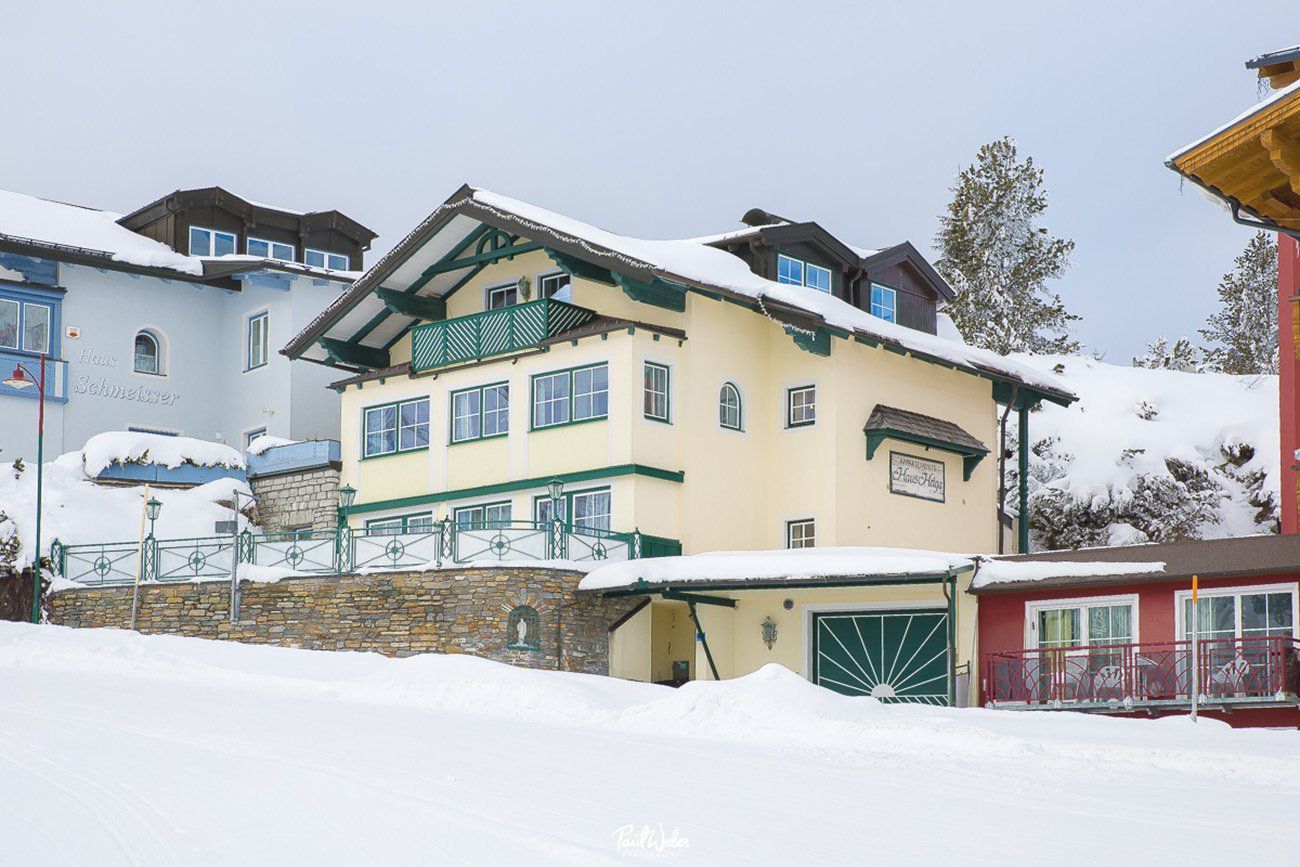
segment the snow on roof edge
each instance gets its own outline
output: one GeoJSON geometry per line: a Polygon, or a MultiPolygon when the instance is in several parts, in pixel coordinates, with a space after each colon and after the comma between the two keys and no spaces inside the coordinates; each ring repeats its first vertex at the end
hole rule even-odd
{"type": "Polygon", "coordinates": [[[1180,148],[1167,156],[1164,161],[1166,165],[1172,166],[1177,159],[1185,155],[1190,151],[1202,145],[1247,119],[1300,90],[1300,80],[1275,92],[1239,114],[1231,120],[1221,125],[1209,133],[1180,148]]]}

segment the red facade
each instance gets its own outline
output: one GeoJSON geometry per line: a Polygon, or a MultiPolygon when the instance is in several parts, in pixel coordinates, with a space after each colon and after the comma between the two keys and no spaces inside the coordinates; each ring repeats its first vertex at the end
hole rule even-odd
{"type": "Polygon", "coordinates": [[[1300,487],[1295,467],[1298,462],[1295,454],[1300,447],[1300,380],[1297,375],[1300,362],[1297,358],[1297,330],[1300,326],[1294,318],[1300,315],[1300,305],[1295,300],[1300,294],[1300,241],[1279,232],[1279,332],[1280,402],[1282,517],[1283,533],[1300,533],[1300,518],[1297,501],[1300,497],[1300,487]]]}
{"type": "MultiPolygon", "coordinates": [[[[1050,589],[985,590],[979,593],[980,704],[1013,707],[996,699],[1025,698],[1009,694],[1005,676],[999,677],[996,668],[1000,661],[1019,660],[1044,651],[1036,651],[1027,625],[1037,609],[1033,604],[1054,601],[1136,596],[1136,621],[1133,642],[1107,649],[1123,678],[1121,655],[1147,662],[1179,646],[1186,659],[1190,657],[1190,647],[1179,639],[1176,623],[1177,593],[1190,590],[1190,581],[1152,580],[1138,583],[1098,586],[1055,586],[1050,589]]],[[[1234,726],[1300,727],[1300,710],[1295,705],[1266,707],[1252,705],[1278,704],[1269,695],[1259,695],[1257,699],[1237,700],[1228,712],[1208,706],[1201,713],[1224,720],[1234,726]]],[[[1282,585],[1300,597],[1300,564],[1294,572],[1201,580],[1202,600],[1215,589],[1282,585]]],[[[1255,691],[1269,694],[1287,677],[1287,688],[1292,690],[1297,676],[1292,637],[1270,644],[1271,649],[1292,655],[1276,664],[1263,664],[1263,644],[1257,643],[1246,654],[1258,674],[1270,668],[1278,683],[1255,691]]],[[[1159,716],[1188,713],[1187,703],[1152,702],[1148,705],[1140,699],[1123,713],[1159,716]]],[[[1028,703],[1037,707],[1069,709],[1074,703],[1069,695],[1060,704],[1053,704],[1042,691],[1028,703]]],[[[1201,649],[1203,681],[1213,681],[1213,673],[1206,673],[1205,654],[1219,652],[1213,646],[1201,649]]],[[[1045,670],[1053,665],[1039,658],[1034,676],[1038,681],[1050,676],[1045,670]]],[[[1116,712],[1093,703],[1090,707],[1077,707],[1107,713],[1116,712]]],[[[1239,657],[1243,639],[1235,639],[1239,657]]],[[[1095,667],[1087,676],[1096,679],[1095,667]]]]}

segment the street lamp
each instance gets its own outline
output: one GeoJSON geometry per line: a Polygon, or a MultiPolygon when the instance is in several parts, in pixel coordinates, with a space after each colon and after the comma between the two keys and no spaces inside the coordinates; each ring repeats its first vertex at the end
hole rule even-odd
{"type": "Polygon", "coordinates": [[[339,490],[339,500],[340,506],[338,516],[339,527],[346,526],[348,512],[355,502],[357,491],[355,488],[349,485],[344,485],[339,490]]]}
{"type": "Polygon", "coordinates": [[[563,492],[564,484],[561,479],[555,478],[548,483],[548,492],[551,503],[551,512],[553,521],[560,521],[560,516],[559,507],[563,492]]]}
{"type": "Polygon", "coordinates": [[[36,512],[35,535],[34,582],[32,609],[32,623],[40,623],[41,551],[41,525],[43,482],[43,441],[46,386],[45,378],[46,354],[40,354],[39,376],[33,376],[30,371],[17,361],[12,374],[3,384],[18,391],[37,385],[39,389],[36,512]]]}
{"type": "Polygon", "coordinates": [[[154,523],[159,516],[162,503],[155,498],[151,497],[146,503],[146,513],[150,524],[149,533],[150,537],[154,535],[154,523]]]}

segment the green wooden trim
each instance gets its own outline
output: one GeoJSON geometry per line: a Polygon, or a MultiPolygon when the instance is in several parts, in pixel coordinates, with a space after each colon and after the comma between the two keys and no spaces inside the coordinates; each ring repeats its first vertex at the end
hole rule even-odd
{"type": "Polygon", "coordinates": [[[655,368],[663,371],[664,377],[665,415],[661,417],[645,412],[645,386],[643,377],[643,417],[648,420],[666,424],[672,424],[671,399],[671,368],[667,365],[647,360],[643,362],[644,367],[655,368]]]}
{"type": "MultiPolygon", "coordinates": [[[[428,450],[429,445],[410,447],[403,450],[400,445],[401,433],[401,406],[408,404],[417,403],[423,401],[430,404],[431,411],[431,399],[427,396],[421,396],[392,401],[388,401],[362,407],[360,415],[361,435],[361,461],[370,460],[428,450]],[[372,455],[366,454],[367,429],[366,422],[368,412],[377,409],[381,409],[393,406],[395,410],[395,451],[372,455]]],[[[432,418],[430,410],[430,422],[432,418]]]]}
{"type": "MultiPolygon", "coordinates": [[[[966,566],[942,573],[920,573],[911,576],[885,577],[866,576],[859,578],[846,577],[823,580],[741,581],[737,580],[700,582],[691,582],[692,589],[702,591],[738,591],[780,589],[895,586],[943,584],[974,567],[966,566]]],[[[642,583],[626,587],[599,591],[602,596],[612,598],[657,594],[662,590],[671,590],[674,584],[658,582],[654,584],[642,583]]]]}
{"type": "Polygon", "coordinates": [[[616,281],[612,272],[607,269],[546,246],[545,253],[554,261],[558,267],[572,278],[581,278],[595,281],[609,285],[616,285],[616,281]]]}
{"type": "Polygon", "coordinates": [[[448,396],[448,444],[453,446],[509,436],[509,418],[508,411],[510,398],[507,391],[507,430],[489,435],[483,434],[484,424],[485,403],[483,393],[486,389],[502,386],[506,386],[509,391],[509,381],[499,381],[477,386],[468,387],[451,391],[448,396]],[[459,440],[455,438],[455,396],[474,391],[480,392],[479,405],[479,435],[474,437],[459,440]]]}
{"type": "Polygon", "coordinates": [[[356,504],[349,510],[349,514],[359,514],[390,509],[419,506],[462,499],[545,487],[554,478],[566,484],[635,475],[681,484],[684,482],[684,471],[671,471],[639,464],[624,464],[597,469],[547,475],[533,478],[435,493],[356,504]]]}
{"type": "Polygon", "coordinates": [[[628,297],[635,301],[679,312],[685,312],[687,287],[655,277],[648,283],[640,281],[617,272],[612,272],[614,279],[628,297]]]}
{"type": "MultiPolygon", "coordinates": [[[[1018,409],[1018,493],[1019,515],[1018,538],[1018,553],[1029,553],[1029,507],[1028,486],[1029,464],[1029,406],[1021,405],[1018,409]]],[[[999,533],[1001,528],[999,518],[999,533]]]]}
{"type": "Polygon", "coordinates": [[[786,428],[789,429],[812,426],[816,424],[816,384],[810,384],[791,387],[785,389],[786,398],[785,402],[786,410],[786,428]],[[792,396],[794,392],[807,390],[812,388],[814,395],[814,418],[810,421],[803,421],[797,422],[793,421],[792,414],[793,407],[792,400],[792,396]]]}
{"type": "Polygon", "coordinates": [[[825,357],[830,355],[831,351],[830,333],[826,328],[818,327],[810,334],[805,331],[799,330],[789,326],[784,326],[785,331],[799,348],[816,355],[825,357]]]}
{"type": "Polygon", "coordinates": [[[516,256],[542,249],[542,245],[534,242],[527,242],[483,251],[468,256],[448,261],[441,261],[429,267],[422,275],[421,279],[430,278],[438,274],[483,264],[490,264],[503,259],[511,259],[516,256]]]}
{"type": "Polygon", "coordinates": [[[382,368],[390,366],[390,357],[388,351],[383,349],[362,346],[357,343],[339,340],[327,337],[320,337],[318,342],[332,360],[336,362],[371,368],[382,368]]]}
{"type": "Polygon", "coordinates": [[[736,600],[727,598],[665,589],[659,594],[662,598],[699,604],[713,605],[722,607],[735,608],[736,600]]]}
{"type": "Polygon", "coordinates": [[[557,429],[563,427],[608,419],[608,371],[607,374],[607,406],[605,414],[581,419],[574,419],[574,397],[573,374],[578,371],[603,367],[608,368],[608,361],[599,362],[558,369],[532,374],[529,380],[529,432],[557,429]],[[535,381],[540,378],[553,376],[567,373],[569,378],[568,399],[568,417],[566,421],[542,426],[536,424],[536,400],[535,381]]]}
{"type": "Polygon", "coordinates": [[[439,297],[428,297],[409,294],[380,286],[375,289],[376,296],[382,301],[389,312],[415,317],[426,320],[439,320],[446,318],[446,304],[444,299],[439,297]]]}
{"type": "Polygon", "coordinates": [[[958,455],[963,458],[963,480],[968,482],[974,470],[989,452],[985,449],[977,449],[894,429],[885,428],[866,431],[866,460],[872,460],[875,453],[885,439],[892,439],[942,451],[958,455]]]}

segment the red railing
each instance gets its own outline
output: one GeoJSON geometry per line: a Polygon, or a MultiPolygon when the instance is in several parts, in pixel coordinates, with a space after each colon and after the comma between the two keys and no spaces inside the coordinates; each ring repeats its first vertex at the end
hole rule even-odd
{"type": "MultiPolygon", "coordinates": [[[[1181,641],[991,652],[985,655],[984,689],[985,703],[990,706],[1092,707],[1190,704],[1192,642],[1181,641]]],[[[1198,692],[1207,702],[1224,703],[1276,700],[1295,701],[1300,692],[1300,643],[1287,636],[1203,639],[1197,645],[1198,692]]]]}

